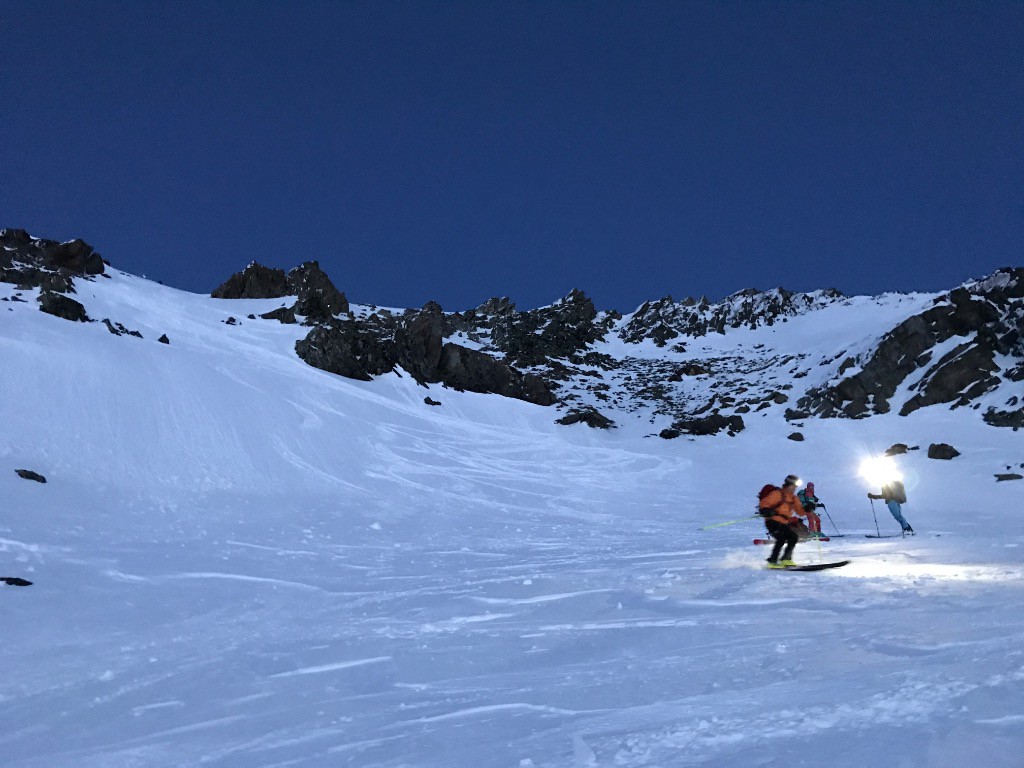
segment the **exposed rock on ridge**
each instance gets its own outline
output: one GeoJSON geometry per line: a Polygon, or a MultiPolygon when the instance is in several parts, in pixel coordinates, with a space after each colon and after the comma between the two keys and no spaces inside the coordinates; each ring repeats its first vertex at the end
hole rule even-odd
{"type": "MultiPolygon", "coordinates": [[[[923,407],[951,402],[953,408],[969,405],[1000,385],[1003,376],[1012,380],[1020,372],[1016,368],[1003,372],[997,357],[1020,359],[1024,354],[1024,269],[1004,269],[983,281],[959,288],[936,299],[935,306],[906,320],[885,335],[853,374],[822,387],[810,389],[798,402],[792,417],[815,416],[856,418],[888,412],[891,408],[890,401],[904,382],[914,394],[899,409],[902,416],[923,407]]],[[[1002,421],[1015,426],[1017,417],[1008,414],[991,417],[990,423],[1002,421]]]]}
{"type": "Polygon", "coordinates": [[[249,264],[243,271],[234,275],[211,293],[212,298],[231,299],[262,299],[295,296],[296,300],[292,306],[267,313],[264,317],[288,323],[295,322],[296,316],[303,316],[310,325],[320,322],[326,322],[335,316],[349,312],[349,303],[344,294],[337,289],[315,260],[298,266],[286,274],[283,270],[265,267],[254,262],[249,264]]]}
{"type": "Polygon", "coordinates": [[[63,242],[31,237],[24,229],[2,229],[0,233],[0,282],[11,283],[25,289],[36,288],[55,293],[71,293],[75,292],[73,278],[78,277],[87,279],[105,272],[104,260],[90,245],[79,239],[63,242]]]}

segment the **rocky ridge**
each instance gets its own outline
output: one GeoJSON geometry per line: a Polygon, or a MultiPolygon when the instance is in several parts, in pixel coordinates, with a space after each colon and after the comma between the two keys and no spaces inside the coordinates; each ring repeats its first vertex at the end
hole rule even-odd
{"type": "MultiPolygon", "coordinates": [[[[419,309],[394,310],[351,304],[314,260],[287,271],[252,263],[210,294],[217,299],[282,299],[280,306],[259,316],[264,320],[307,326],[309,332],[295,344],[296,354],[308,364],[337,375],[364,380],[392,372],[404,372],[423,384],[439,384],[459,390],[499,394],[541,405],[556,405],[560,423],[613,427],[617,419],[646,418],[662,437],[740,432],[749,418],[864,418],[890,412],[906,415],[928,407],[973,408],[992,426],[1020,429],[1024,418],[1024,268],[1007,268],[938,296],[918,298],[916,308],[879,336],[836,343],[834,353],[823,356],[772,347],[771,328],[852,302],[834,289],[797,294],[782,288],[740,291],[720,301],[666,298],[645,303],[628,315],[601,310],[579,289],[546,307],[521,310],[508,298],[492,298],[472,310],[448,313],[434,301],[419,309]],[[743,342],[727,341],[739,332],[756,332],[743,342]]],[[[90,321],[84,307],[74,299],[75,281],[108,277],[101,257],[84,241],[55,242],[31,237],[22,230],[0,229],[0,280],[21,289],[3,300],[25,301],[21,294],[34,291],[40,309],[70,320],[90,321]]],[[[103,319],[111,334],[139,336],[115,320],[103,319]]]]}

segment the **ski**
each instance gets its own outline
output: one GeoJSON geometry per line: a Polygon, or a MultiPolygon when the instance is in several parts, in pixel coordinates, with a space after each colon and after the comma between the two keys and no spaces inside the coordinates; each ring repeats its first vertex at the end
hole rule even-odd
{"type": "Polygon", "coordinates": [[[889,538],[902,538],[902,534],[882,535],[874,535],[868,534],[864,536],[867,538],[871,538],[875,539],[876,538],[880,539],[889,538]]]}
{"type": "Polygon", "coordinates": [[[788,566],[784,568],[766,568],[767,570],[788,571],[816,571],[840,567],[849,564],[849,560],[806,565],[788,566]]]}
{"type": "Polygon", "coordinates": [[[32,582],[26,580],[19,577],[0,577],[0,581],[1,581],[8,585],[13,586],[27,586],[32,585],[32,582]]]}
{"type": "MultiPolygon", "coordinates": [[[[764,545],[773,544],[775,540],[771,539],[756,538],[752,540],[754,545],[764,545]]],[[[800,540],[800,543],[810,542],[816,540],[826,542],[830,540],[830,536],[824,536],[822,537],[815,537],[800,540]]]]}

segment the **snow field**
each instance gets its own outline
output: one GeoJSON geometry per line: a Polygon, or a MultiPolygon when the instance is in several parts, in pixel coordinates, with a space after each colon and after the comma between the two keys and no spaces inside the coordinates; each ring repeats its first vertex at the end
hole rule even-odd
{"type": "MultiPolygon", "coordinates": [[[[1024,483],[994,483],[993,474],[1024,461],[1018,434],[985,426],[976,414],[930,409],[909,416],[805,423],[803,444],[785,440],[792,425],[756,417],[737,438],[659,440],[642,423],[609,433],[554,425],[554,411],[496,397],[423,388],[396,374],[368,383],[343,380],[305,366],[290,350],[303,329],[245,319],[280,302],[217,302],[119,274],[78,291],[91,316],[121,322],[146,338],[114,337],[101,324],[73,325],[18,304],[0,316],[0,391],[5,429],[0,432],[0,561],[5,572],[35,581],[29,589],[4,588],[0,749],[5,767],[219,766],[481,767],[856,766],[951,768],[980,760],[997,768],[1020,766],[1024,747],[1024,622],[1020,615],[1024,534],[1019,519],[1024,483]],[[808,574],[765,572],[758,520],[700,532],[700,526],[749,514],[758,487],[794,471],[813,481],[845,538],[797,546],[798,561],[851,558],[847,568],[808,574]],[[876,522],[856,471],[860,458],[896,442],[922,446],[900,458],[911,502],[904,509],[918,537],[872,540],[876,522]],[[964,455],[950,462],[928,461],[923,452],[935,441],[952,442],[964,455]],[[12,470],[25,467],[48,476],[46,486],[22,480],[12,470]]],[[[875,502],[879,529],[896,532],[887,509],[875,502]]]]}

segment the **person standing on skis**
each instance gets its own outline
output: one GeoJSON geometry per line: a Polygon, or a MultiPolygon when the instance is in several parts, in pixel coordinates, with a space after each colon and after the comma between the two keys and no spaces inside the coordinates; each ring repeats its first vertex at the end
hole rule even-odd
{"type": "Polygon", "coordinates": [[[765,519],[766,529],[775,540],[771,555],[766,559],[770,568],[781,568],[797,565],[792,559],[794,549],[799,537],[793,525],[800,517],[804,517],[805,513],[795,492],[801,481],[794,475],[788,475],[781,488],[767,485],[759,495],[759,512],[765,519]]]}
{"type": "Polygon", "coordinates": [[[805,488],[800,490],[796,495],[806,515],[809,532],[809,537],[821,537],[821,517],[813,511],[819,506],[822,506],[820,499],[815,494],[815,487],[813,482],[808,482],[805,488]]]}
{"type": "Polygon", "coordinates": [[[881,494],[868,493],[868,498],[884,500],[891,514],[900,525],[904,534],[914,534],[914,530],[902,515],[901,505],[907,502],[905,487],[900,480],[892,480],[881,487],[881,494]]]}

